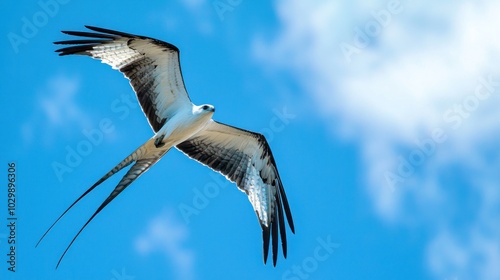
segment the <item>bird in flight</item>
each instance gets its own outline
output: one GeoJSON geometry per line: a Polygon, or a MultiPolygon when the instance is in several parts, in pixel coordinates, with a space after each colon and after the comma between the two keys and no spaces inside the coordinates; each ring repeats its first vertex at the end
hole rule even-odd
{"type": "Polygon", "coordinates": [[[273,265],[276,266],[278,251],[278,239],[281,238],[282,249],[285,259],[287,255],[286,227],[284,220],[285,215],[290,229],[294,234],[294,225],[289,205],[270,147],[263,135],[214,121],[212,117],[215,111],[214,106],[206,104],[198,106],[191,102],[184,84],[179,61],[179,49],[172,44],[148,37],[135,35],[91,26],[85,27],[95,32],[61,31],[66,34],[86,38],[54,42],[55,44],[72,45],[56,50],[60,56],[71,55],[84,55],[97,59],[122,73],[129,80],[144,113],[155,135],[119,163],[81,195],[59,216],[38,241],[37,246],[60,219],[79,201],[106,180],[127,166],[133,164],[115,188],[77,233],[63,252],[57,264],[56,269],[72,245],[87,225],[116,197],[135,180],[155,164],[173,147],[195,160],[222,174],[248,196],[262,228],[264,264],[266,263],[271,239],[272,247],[273,265]]]}

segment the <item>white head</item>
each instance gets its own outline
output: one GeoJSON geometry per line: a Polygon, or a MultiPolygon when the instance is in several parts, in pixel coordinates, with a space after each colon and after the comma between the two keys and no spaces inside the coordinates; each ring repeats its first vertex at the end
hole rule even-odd
{"type": "Polygon", "coordinates": [[[197,114],[203,115],[208,114],[206,115],[212,116],[215,111],[215,107],[212,105],[207,104],[203,104],[203,105],[193,107],[193,114],[199,115],[197,114]]]}

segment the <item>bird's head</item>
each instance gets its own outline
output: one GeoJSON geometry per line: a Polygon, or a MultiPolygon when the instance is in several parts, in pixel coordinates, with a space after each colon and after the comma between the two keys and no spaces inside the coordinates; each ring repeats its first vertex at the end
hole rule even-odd
{"type": "Polygon", "coordinates": [[[215,111],[215,107],[212,105],[206,104],[202,104],[204,105],[196,106],[195,105],[194,112],[196,114],[208,114],[212,115],[215,111]]]}

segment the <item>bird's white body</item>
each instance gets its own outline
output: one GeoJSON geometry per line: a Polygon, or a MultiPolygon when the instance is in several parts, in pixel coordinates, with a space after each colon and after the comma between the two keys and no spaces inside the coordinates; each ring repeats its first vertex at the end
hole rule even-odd
{"type": "Polygon", "coordinates": [[[198,106],[191,104],[191,108],[187,107],[182,107],[177,110],[175,114],[174,113],[170,119],[169,118],[153,138],[158,139],[163,139],[161,145],[157,145],[158,148],[165,149],[166,147],[170,148],[187,140],[200,131],[203,130],[210,121],[214,111],[214,107],[210,105],[206,105],[198,106]],[[204,106],[209,109],[203,109],[204,106]]]}

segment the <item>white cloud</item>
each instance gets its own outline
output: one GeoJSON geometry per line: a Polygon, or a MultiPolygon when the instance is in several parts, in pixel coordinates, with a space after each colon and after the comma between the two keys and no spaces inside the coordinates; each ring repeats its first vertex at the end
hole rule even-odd
{"type": "Polygon", "coordinates": [[[444,230],[439,232],[429,245],[428,250],[428,264],[432,272],[440,279],[452,279],[456,276],[456,279],[499,279],[500,275],[500,268],[497,263],[500,263],[500,242],[496,236],[488,236],[483,233],[475,231],[468,233],[463,236],[444,230]]]}
{"type": "Polygon", "coordinates": [[[44,90],[39,102],[41,108],[48,120],[48,125],[55,126],[62,126],[66,125],[70,122],[75,121],[83,126],[88,123],[88,117],[84,114],[74,100],[80,86],[79,81],[73,78],[62,76],[55,76],[48,81],[47,86],[44,90]]]}
{"type": "Polygon", "coordinates": [[[137,238],[135,244],[138,251],[143,254],[149,254],[152,252],[158,251],[166,256],[166,263],[173,263],[172,267],[177,269],[177,279],[193,279],[194,261],[194,253],[190,250],[183,247],[182,243],[186,241],[188,234],[188,229],[183,223],[175,219],[175,217],[172,212],[164,211],[150,221],[147,232],[137,238]]]}
{"type": "Polygon", "coordinates": [[[500,137],[500,110],[500,79],[499,62],[500,38],[494,35],[500,32],[500,3],[493,1],[460,1],[436,3],[432,1],[371,1],[368,7],[364,1],[283,1],[277,1],[276,10],[282,25],[277,38],[270,42],[261,37],[254,41],[255,56],[266,64],[273,63],[275,67],[290,70],[316,102],[325,121],[337,134],[360,142],[366,166],[366,189],[372,199],[375,210],[383,220],[401,224],[417,221],[426,224],[428,230],[443,226],[447,235],[437,234],[429,247],[429,268],[435,275],[444,276],[443,259],[454,270],[477,279],[493,279],[499,276],[498,270],[488,264],[498,260],[500,228],[491,227],[494,235],[490,237],[481,225],[500,219],[500,213],[492,208],[500,202],[500,197],[481,196],[489,189],[486,183],[474,180],[479,177],[490,183],[500,181],[497,174],[500,167],[497,144],[500,137]],[[471,206],[473,219],[459,229],[450,226],[455,215],[464,214],[460,207],[468,202],[469,194],[479,196],[479,206],[471,206]],[[465,258],[452,259],[456,252],[466,255],[473,254],[485,260],[484,270],[478,271],[475,263],[465,258]],[[484,84],[481,79],[493,79],[493,90],[477,96],[476,88],[484,84]],[[400,176],[402,182],[393,187],[386,181],[387,172],[400,176]],[[403,161],[409,161],[405,176],[398,171],[403,161]],[[450,188],[465,188],[453,191],[466,193],[455,198],[450,188]],[[440,141],[430,140],[436,132],[441,132],[440,141]],[[448,240],[448,246],[433,246],[443,240],[448,240]],[[453,182],[455,177],[462,178],[462,183],[453,182]],[[491,251],[486,244],[497,245],[491,251]],[[466,242],[454,242],[461,237],[466,242]]]}
{"type": "Polygon", "coordinates": [[[64,129],[70,129],[74,126],[83,127],[89,126],[91,122],[90,118],[80,107],[75,100],[81,84],[77,78],[60,75],[57,75],[50,78],[42,88],[37,92],[33,110],[25,121],[20,127],[23,138],[25,144],[29,144],[37,138],[38,141],[42,140],[43,143],[47,145],[53,142],[54,138],[57,134],[55,131],[64,132],[64,129]]]}

